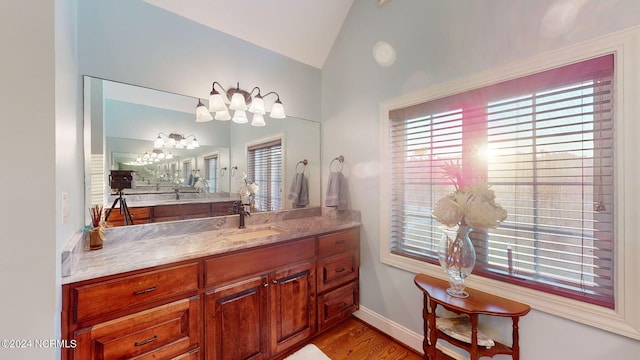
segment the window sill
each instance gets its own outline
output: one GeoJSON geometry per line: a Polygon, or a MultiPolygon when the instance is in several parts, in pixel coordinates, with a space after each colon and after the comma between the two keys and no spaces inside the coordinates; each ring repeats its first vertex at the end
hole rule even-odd
{"type": "MultiPolygon", "coordinates": [[[[518,286],[478,276],[472,275],[467,280],[466,285],[475,289],[528,304],[534,309],[574,321],[578,322],[635,339],[640,339],[640,332],[631,325],[627,323],[621,315],[615,311],[610,309],[518,286]]],[[[446,276],[440,266],[435,265],[393,254],[392,253],[381,254],[381,262],[416,274],[421,273],[446,280],[446,276]]]]}

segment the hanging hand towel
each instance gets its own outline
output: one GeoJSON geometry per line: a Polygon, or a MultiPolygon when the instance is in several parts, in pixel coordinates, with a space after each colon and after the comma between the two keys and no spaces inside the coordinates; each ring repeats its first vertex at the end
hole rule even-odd
{"type": "Polygon", "coordinates": [[[308,182],[306,178],[303,173],[297,173],[291,185],[290,190],[288,195],[288,199],[292,201],[294,208],[298,207],[303,207],[309,204],[308,197],[308,182]]]}
{"type": "Polygon", "coordinates": [[[331,172],[329,177],[327,190],[325,204],[328,207],[336,207],[336,209],[341,210],[346,209],[347,207],[346,181],[342,172],[331,172]]]}

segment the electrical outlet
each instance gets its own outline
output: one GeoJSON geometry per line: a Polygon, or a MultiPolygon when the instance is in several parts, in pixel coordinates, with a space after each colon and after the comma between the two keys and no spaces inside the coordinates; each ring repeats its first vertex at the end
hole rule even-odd
{"type": "Polygon", "coordinates": [[[68,193],[62,193],[60,194],[61,218],[61,224],[63,225],[67,222],[68,218],[68,193]]]}

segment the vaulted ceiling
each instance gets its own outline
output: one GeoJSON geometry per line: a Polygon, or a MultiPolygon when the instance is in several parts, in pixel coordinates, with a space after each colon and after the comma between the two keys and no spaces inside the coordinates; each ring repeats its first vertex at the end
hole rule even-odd
{"type": "Polygon", "coordinates": [[[317,68],[322,68],[354,0],[275,0],[271,1],[259,0],[143,0],[146,2],[194,21],[317,68]]]}

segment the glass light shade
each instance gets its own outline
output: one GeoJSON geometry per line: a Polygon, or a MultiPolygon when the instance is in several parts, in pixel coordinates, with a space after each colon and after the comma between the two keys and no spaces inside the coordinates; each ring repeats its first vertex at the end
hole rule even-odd
{"type": "Polygon", "coordinates": [[[236,92],[237,93],[234,93],[231,99],[231,103],[229,107],[229,109],[234,110],[240,110],[244,111],[247,110],[247,107],[244,96],[240,93],[236,92]]]}
{"type": "Polygon", "coordinates": [[[154,142],[154,148],[160,148],[164,146],[165,144],[165,142],[159,134],[158,136],[154,142]]]}
{"type": "Polygon", "coordinates": [[[236,110],[232,119],[232,121],[237,123],[240,124],[244,124],[248,122],[248,119],[244,110],[236,110]]]}
{"type": "Polygon", "coordinates": [[[160,159],[164,159],[165,158],[165,154],[161,152],[161,153],[158,154],[158,158],[160,159]]]}
{"type": "Polygon", "coordinates": [[[143,159],[149,159],[151,157],[149,153],[147,152],[145,152],[143,156],[143,159]]]}
{"type": "Polygon", "coordinates": [[[271,118],[278,119],[282,119],[286,118],[286,117],[282,103],[278,100],[273,104],[270,115],[271,118]]]}
{"type": "Polygon", "coordinates": [[[231,117],[228,110],[226,109],[222,111],[220,111],[215,113],[215,119],[221,121],[226,121],[231,120],[231,117]]]}
{"type": "Polygon", "coordinates": [[[169,138],[167,142],[168,146],[173,147],[177,146],[176,145],[176,143],[175,139],[171,138],[169,138]]]}
{"type": "Polygon", "coordinates": [[[199,143],[197,139],[194,136],[193,142],[192,140],[191,144],[194,148],[198,148],[199,147],[199,143]]]}
{"type": "Polygon", "coordinates": [[[266,112],[265,110],[263,98],[259,96],[256,96],[252,101],[251,105],[249,107],[248,111],[255,114],[260,114],[264,115],[266,112]]]}
{"type": "Polygon", "coordinates": [[[253,126],[259,127],[267,125],[266,124],[263,115],[259,113],[255,113],[257,114],[254,114],[251,124],[253,126]]]}
{"type": "Polygon", "coordinates": [[[188,144],[187,140],[183,137],[179,142],[179,143],[182,147],[186,147],[188,144]]]}
{"type": "Polygon", "coordinates": [[[205,106],[200,102],[196,109],[196,122],[204,122],[208,121],[213,120],[213,118],[210,113],[206,106],[205,106]]]}
{"type": "Polygon", "coordinates": [[[170,151],[168,154],[167,152],[166,159],[172,159],[173,157],[172,153],[170,151]]]}
{"type": "Polygon", "coordinates": [[[212,91],[211,94],[209,101],[209,112],[214,113],[222,111],[227,110],[223,97],[216,91],[212,91]]]}

